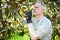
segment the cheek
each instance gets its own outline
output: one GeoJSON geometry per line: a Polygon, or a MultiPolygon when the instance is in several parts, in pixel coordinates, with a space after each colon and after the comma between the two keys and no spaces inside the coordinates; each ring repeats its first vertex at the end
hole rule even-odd
{"type": "Polygon", "coordinates": [[[37,9],[34,14],[36,15],[40,13],[39,9],[38,11],[37,9]]]}
{"type": "Polygon", "coordinates": [[[39,9],[37,9],[36,12],[39,13],[42,11],[39,9]]]}

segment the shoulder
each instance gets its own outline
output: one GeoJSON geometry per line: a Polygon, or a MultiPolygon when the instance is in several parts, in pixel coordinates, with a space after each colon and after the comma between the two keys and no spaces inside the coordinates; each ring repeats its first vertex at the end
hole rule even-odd
{"type": "Polygon", "coordinates": [[[51,20],[44,16],[42,22],[45,24],[51,24],[51,20]]]}

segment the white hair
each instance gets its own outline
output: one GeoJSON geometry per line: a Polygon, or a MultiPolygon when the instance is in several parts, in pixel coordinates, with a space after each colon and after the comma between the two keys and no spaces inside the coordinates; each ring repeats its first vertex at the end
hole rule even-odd
{"type": "Polygon", "coordinates": [[[44,13],[46,10],[46,5],[44,3],[40,2],[36,2],[36,3],[40,3],[42,7],[44,9],[44,13]]]}

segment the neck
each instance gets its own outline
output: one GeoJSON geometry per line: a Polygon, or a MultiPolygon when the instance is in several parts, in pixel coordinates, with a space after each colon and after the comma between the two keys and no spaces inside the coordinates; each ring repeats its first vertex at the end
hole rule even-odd
{"type": "Polygon", "coordinates": [[[36,15],[36,17],[35,17],[37,20],[41,18],[43,15],[44,14],[40,15],[36,15]]]}

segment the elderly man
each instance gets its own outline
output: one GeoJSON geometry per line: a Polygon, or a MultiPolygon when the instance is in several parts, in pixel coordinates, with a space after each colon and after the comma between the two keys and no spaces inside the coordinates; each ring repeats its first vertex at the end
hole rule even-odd
{"type": "Polygon", "coordinates": [[[32,18],[32,12],[27,12],[26,16],[27,16],[27,24],[28,24],[28,29],[31,37],[31,40],[38,40],[39,39],[39,40],[51,40],[51,35],[52,35],[52,24],[51,24],[51,21],[48,18],[44,16],[44,13],[46,9],[45,6],[42,4],[43,3],[37,2],[35,4],[33,8],[34,13],[33,13],[35,15],[35,18],[32,18]],[[32,19],[31,18],[32,18],[32,19]]]}

